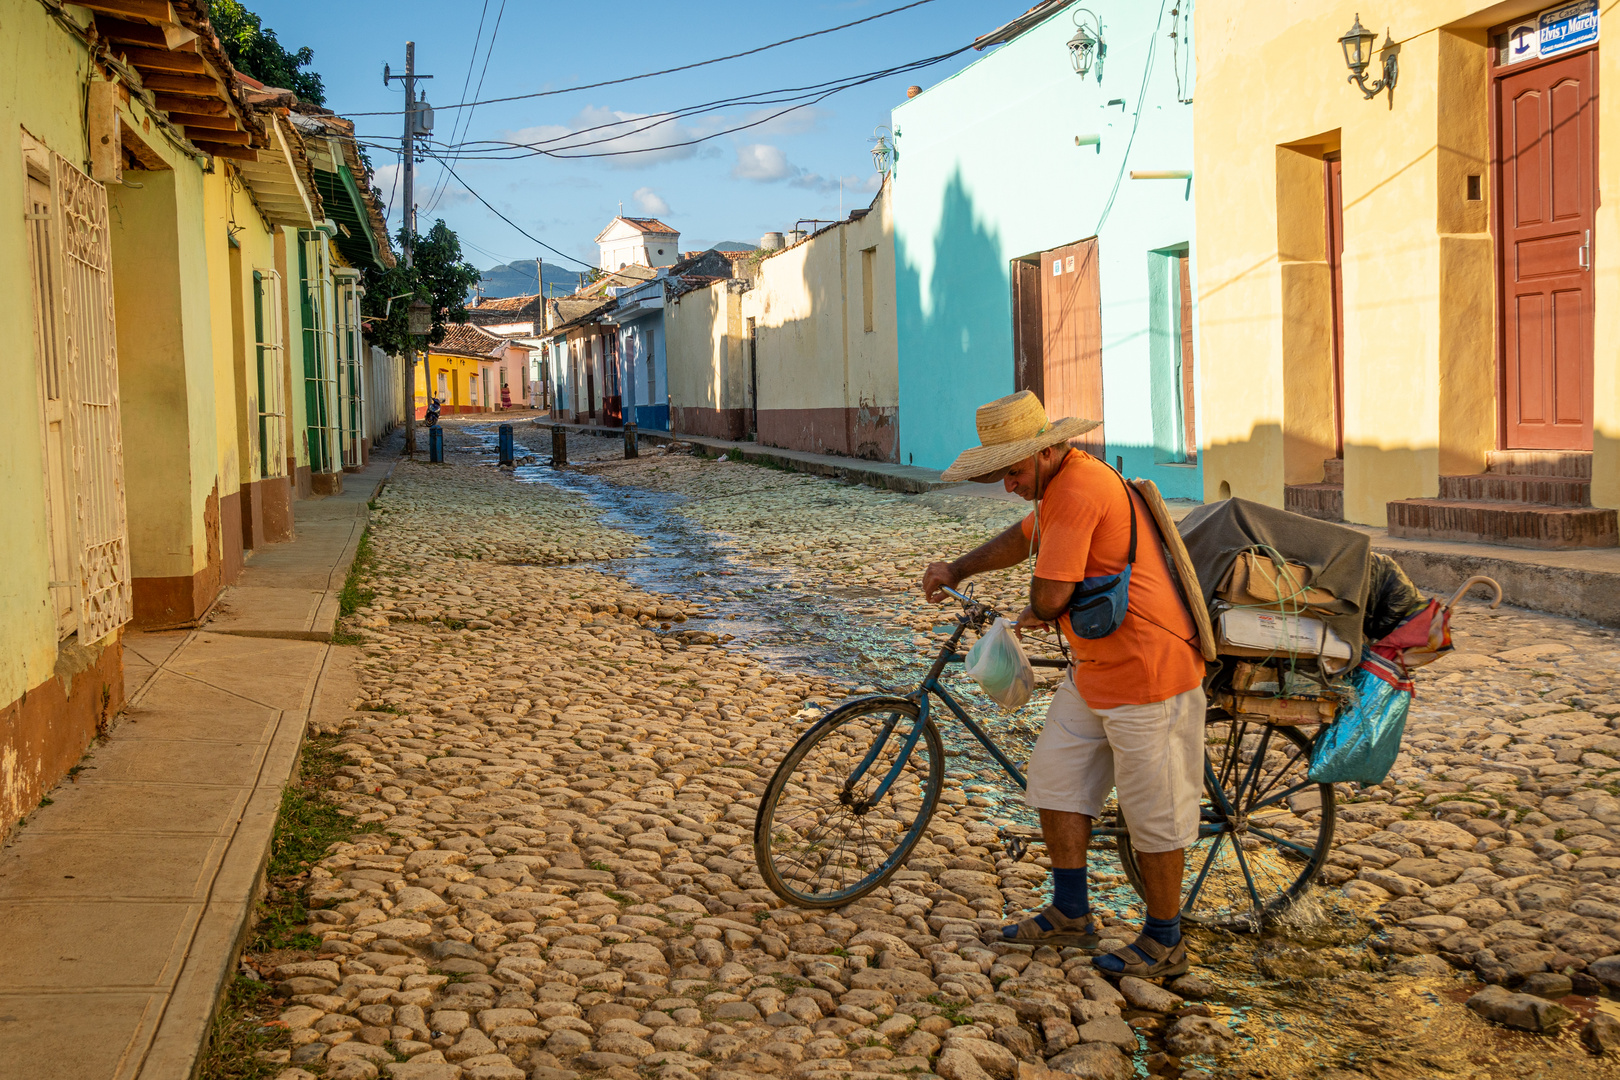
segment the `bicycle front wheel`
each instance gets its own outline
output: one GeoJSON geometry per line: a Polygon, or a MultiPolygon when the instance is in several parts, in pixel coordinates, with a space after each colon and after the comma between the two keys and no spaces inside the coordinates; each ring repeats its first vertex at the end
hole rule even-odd
{"type": "Polygon", "coordinates": [[[837,907],[872,891],[901,866],[925,830],[942,790],[945,756],[939,733],[932,721],[921,721],[918,703],[906,698],[867,698],[848,702],[820,720],[792,747],[768,786],[756,818],[754,842],[757,865],[769,889],[791,904],[815,908],[837,907]]]}
{"type": "MultiPolygon", "coordinates": [[[[1279,726],[1238,717],[1211,719],[1206,725],[1206,793],[1197,840],[1187,848],[1183,887],[1182,917],[1189,921],[1237,931],[1255,932],[1282,916],[1308,891],[1330,853],[1336,817],[1333,785],[1312,783],[1308,778],[1311,741],[1294,726],[1279,726]]],[[[1127,835],[1119,838],[1120,860],[1130,883],[1141,894],[1141,873],[1127,835]]]]}

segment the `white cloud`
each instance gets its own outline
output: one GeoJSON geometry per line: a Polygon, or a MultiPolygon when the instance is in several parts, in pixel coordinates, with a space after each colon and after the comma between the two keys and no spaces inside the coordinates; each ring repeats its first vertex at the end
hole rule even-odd
{"type": "Polygon", "coordinates": [[[769,144],[757,143],[738,145],[732,175],[737,178],[765,182],[773,182],[797,178],[803,175],[803,170],[789,161],[781,149],[769,144]]]}
{"type": "Polygon", "coordinates": [[[645,214],[656,217],[670,216],[671,211],[667,202],[650,187],[643,187],[636,190],[632,197],[637,207],[645,214]]]}
{"type": "MultiPolygon", "coordinates": [[[[789,135],[806,133],[820,128],[824,119],[830,114],[824,110],[811,106],[802,107],[783,113],[779,105],[746,112],[743,118],[745,123],[758,125],[747,129],[755,135],[789,135]]],[[[732,126],[729,121],[725,126],[732,126]]]]}
{"type": "Polygon", "coordinates": [[[638,168],[652,163],[693,157],[700,152],[701,145],[672,145],[689,142],[707,133],[705,128],[681,123],[672,118],[614,110],[608,107],[591,105],[584,108],[566,125],[540,125],[505,133],[502,137],[512,142],[531,145],[562,157],[608,154],[615,155],[593,159],[618,168],[638,168]]]}

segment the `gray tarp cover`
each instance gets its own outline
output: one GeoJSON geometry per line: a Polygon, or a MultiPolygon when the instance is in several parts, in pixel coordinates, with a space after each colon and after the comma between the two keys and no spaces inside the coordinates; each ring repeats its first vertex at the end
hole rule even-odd
{"type": "Polygon", "coordinates": [[[1339,613],[1325,616],[1325,621],[1359,656],[1363,643],[1363,616],[1369,584],[1370,537],[1355,530],[1236,497],[1202,506],[1187,515],[1177,526],[1198,574],[1206,605],[1211,603],[1239,553],[1253,547],[1269,548],[1311,570],[1310,585],[1329,591],[1339,599],[1334,606],[1339,613]]]}

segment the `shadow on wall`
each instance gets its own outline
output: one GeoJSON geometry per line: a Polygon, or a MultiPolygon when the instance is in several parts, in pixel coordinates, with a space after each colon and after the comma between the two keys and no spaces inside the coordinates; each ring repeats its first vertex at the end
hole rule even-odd
{"type": "Polygon", "coordinates": [[[978,221],[971,196],[957,171],[946,185],[938,228],[934,236],[934,257],[925,300],[921,275],[908,254],[905,236],[897,229],[895,238],[897,313],[899,352],[900,451],[903,463],[943,470],[961,450],[978,443],[973,414],[978,405],[1013,392],[1012,320],[1008,269],[997,234],[978,221]]]}

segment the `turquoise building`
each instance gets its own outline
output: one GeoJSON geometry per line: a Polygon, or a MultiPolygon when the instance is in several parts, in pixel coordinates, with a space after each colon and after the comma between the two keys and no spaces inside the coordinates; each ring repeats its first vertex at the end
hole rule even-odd
{"type": "Polygon", "coordinates": [[[892,112],[901,454],[906,463],[941,469],[976,439],[973,409],[984,402],[1026,387],[1042,395],[1051,416],[1082,415],[1105,422],[1086,449],[1158,485],[1167,498],[1202,498],[1198,441],[1192,115],[1192,0],[1074,3],[1052,0],[975,42],[985,55],[950,78],[911,97],[892,112]]]}

